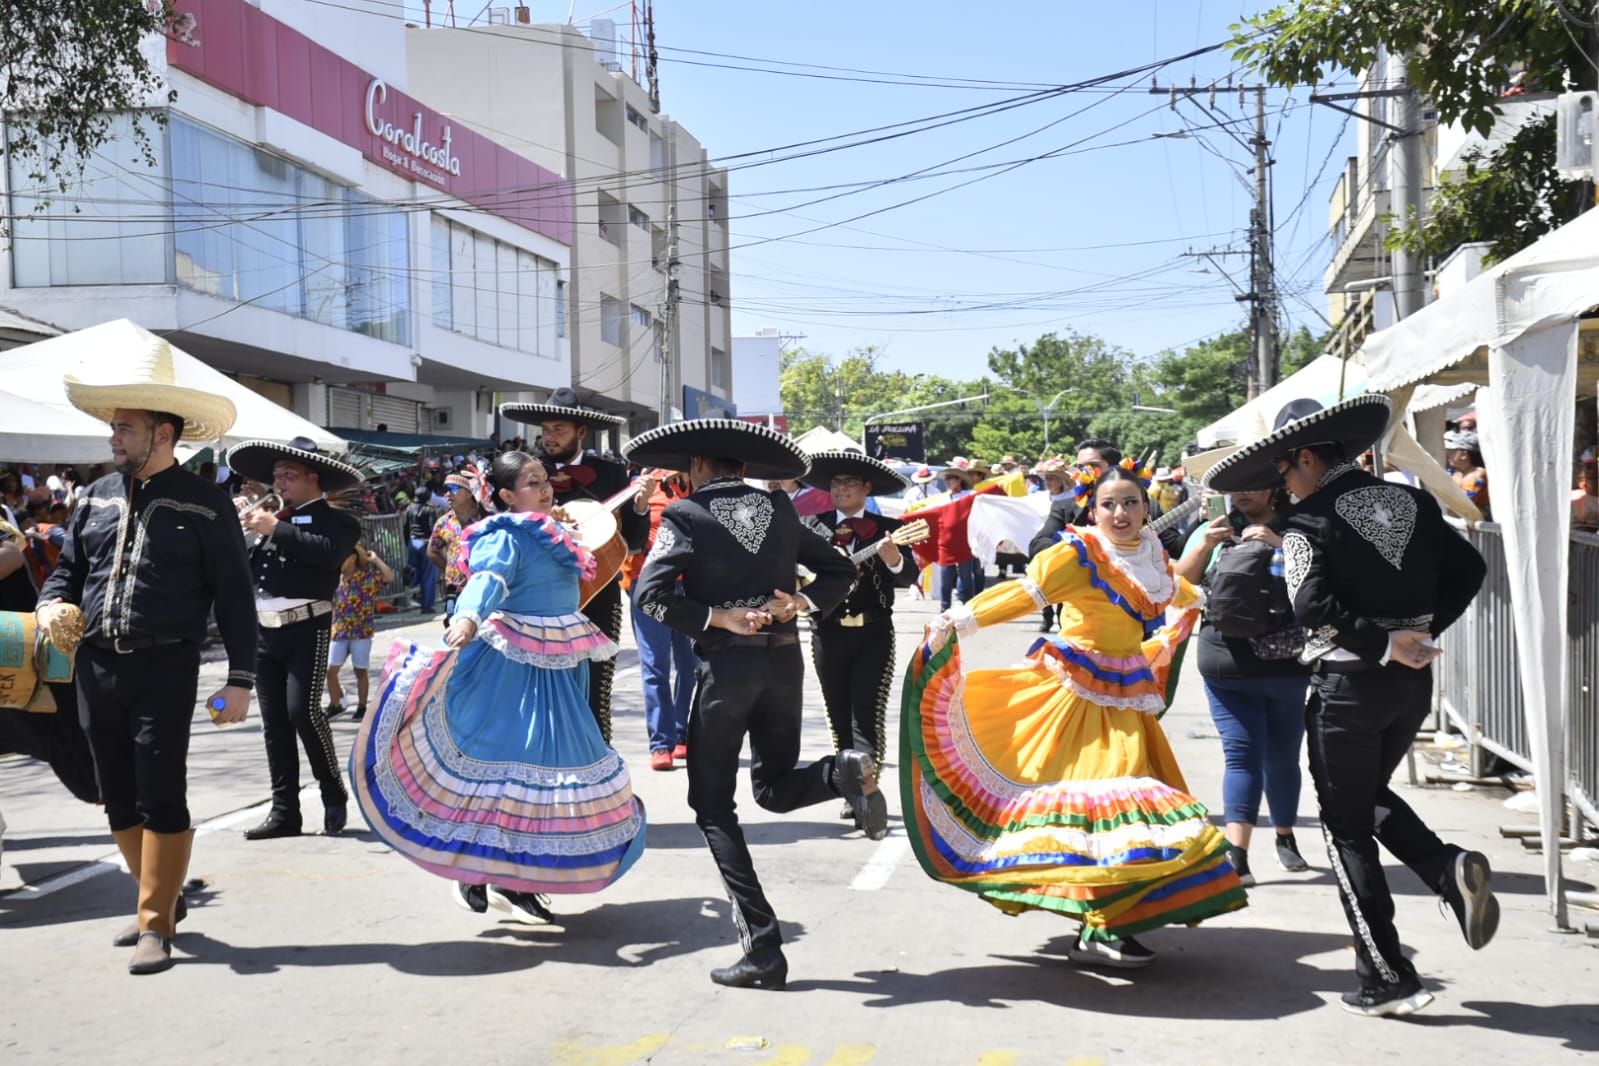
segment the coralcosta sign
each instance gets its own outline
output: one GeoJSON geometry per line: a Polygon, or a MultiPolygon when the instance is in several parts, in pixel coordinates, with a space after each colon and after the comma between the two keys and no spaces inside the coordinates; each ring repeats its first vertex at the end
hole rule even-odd
{"type": "Polygon", "coordinates": [[[422,111],[413,112],[411,128],[402,128],[379,114],[388,93],[388,87],[382,79],[373,78],[365,93],[365,125],[372,134],[394,148],[384,147],[384,155],[393,162],[405,165],[423,176],[439,182],[444,174],[461,176],[460,158],[451,153],[452,129],[447,123],[443,127],[439,142],[435,144],[424,139],[422,111]],[[406,153],[411,159],[398,156],[396,150],[406,153]]]}

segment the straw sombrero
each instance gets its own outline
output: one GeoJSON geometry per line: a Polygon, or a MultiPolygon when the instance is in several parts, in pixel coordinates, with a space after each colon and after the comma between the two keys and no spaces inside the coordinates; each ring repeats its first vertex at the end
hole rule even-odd
{"type": "Polygon", "coordinates": [[[169,413],[184,418],[184,427],[180,439],[186,441],[212,441],[221,438],[236,421],[236,406],[226,397],[176,384],[171,346],[165,339],[138,331],[138,346],[123,355],[126,375],[116,384],[89,384],[69,375],[64,377],[68,400],[75,407],[104,422],[112,422],[117,408],[169,413]]]}
{"type": "Polygon", "coordinates": [[[364,478],[358,469],[321,451],[312,439],[305,437],[297,437],[286,444],[265,440],[247,440],[236,445],[226,454],[226,465],[245,477],[269,486],[274,481],[274,466],[281,461],[289,461],[301,464],[319,474],[319,484],[324,494],[335,493],[359,484],[364,478]]]}
{"type": "Polygon", "coordinates": [[[912,482],[919,485],[924,485],[933,481],[938,476],[928,465],[922,465],[915,471],[911,477],[912,482]]]}
{"type": "Polygon", "coordinates": [[[620,416],[609,414],[581,404],[574,390],[568,387],[559,387],[552,392],[546,403],[528,403],[514,402],[500,405],[499,414],[516,422],[541,425],[546,421],[567,421],[577,424],[604,427],[621,425],[627,420],[620,416]]]}
{"type": "Polygon", "coordinates": [[[824,490],[828,489],[832,478],[839,475],[860,477],[868,483],[868,495],[889,495],[899,492],[909,485],[910,481],[883,461],[852,450],[827,450],[810,454],[810,470],[803,480],[808,484],[824,490]]]}
{"type": "Polygon", "coordinates": [[[1388,427],[1392,411],[1391,399],[1382,394],[1365,394],[1323,408],[1314,400],[1295,400],[1279,411],[1274,429],[1260,440],[1241,446],[1231,455],[1216,463],[1204,479],[1208,487],[1217,492],[1257,491],[1276,488],[1285,482],[1273,464],[1277,458],[1300,449],[1327,444],[1338,446],[1346,458],[1357,456],[1381,437],[1388,427]]]}
{"type": "Polygon", "coordinates": [[[810,469],[810,460],[792,439],[765,426],[733,419],[706,418],[673,423],[650,430],[632,439],[623,447],[623,456],[630,462],[677,471],[688,471],[693,456],[741,460],[746,465],[745,476],[757,480],[786,480],[803,478],[810,469]]]}

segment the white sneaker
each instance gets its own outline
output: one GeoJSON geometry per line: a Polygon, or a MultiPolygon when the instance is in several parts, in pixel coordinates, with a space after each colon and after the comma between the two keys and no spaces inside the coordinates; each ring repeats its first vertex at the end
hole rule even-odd
{"type": "Polygon", "coordinates": [[[553,912],[549,910],[546,897],[531,893],[500,888],[491,884],[486,888],[488,905],[509,915],[511,919],[528,925],[539,926],[551,924],[556,920],[553,912]]]}

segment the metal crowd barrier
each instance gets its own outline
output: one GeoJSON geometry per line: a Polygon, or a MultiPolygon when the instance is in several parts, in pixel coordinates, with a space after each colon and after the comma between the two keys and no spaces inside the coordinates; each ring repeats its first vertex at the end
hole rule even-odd
{"type": "MultiPolygon", "coordinates": [[[[1497,524],[1483,522],[1465,534],[1486,560],[1487,572],[1481,592],[1441,642],[1445,648],[1437,675],[1439,712],[1467,739],[1472,775],[1483,775],[1493,755],[1529,773],[1533,770],[1527,733],[1503,541],[1497,524]]],[[[1568,639],[1569,679],[1566,714],[1567,794],[1574,807],[1591,825],[1599,823],[1599,643],[1599,539],[1593,533],[1572,532],[1568,592],[1568,639]]]]}
{"type": "Polygon", "coordinates": [[[367,515],[361,517],[363,528],[363,541],[387,563],[395,575],[379,596],[380,600],[392,603],[402,610],[409,605],[408,595],[409,591],[405,578],[409,544],[404,535],[403,514],[367,515]]]}

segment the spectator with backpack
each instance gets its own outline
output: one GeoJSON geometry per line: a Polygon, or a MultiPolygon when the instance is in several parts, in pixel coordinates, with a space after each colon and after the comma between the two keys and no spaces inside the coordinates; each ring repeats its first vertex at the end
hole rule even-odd
{"type": "Polygon", "coordinates": [[[1296,623],[1283,572],[1280,528],[1289,505],[1284,489],[1233,493],[1229,513],[1194,530],[1176,570],[1182,577],[1206,589],[1208,603],[1196,638],[1199,669],[1225,754],[1223,795],[1229,856],[1244,884],[1254,884],[1247,851],[1264,792],[1274,829],[1277,865],[1289,873],[1308,869],[1293,834],[1301,790],[1300,750],[1305,728],[1304,715],[1310,668],[1299,661],[1305,635],[1296,623]]]}

